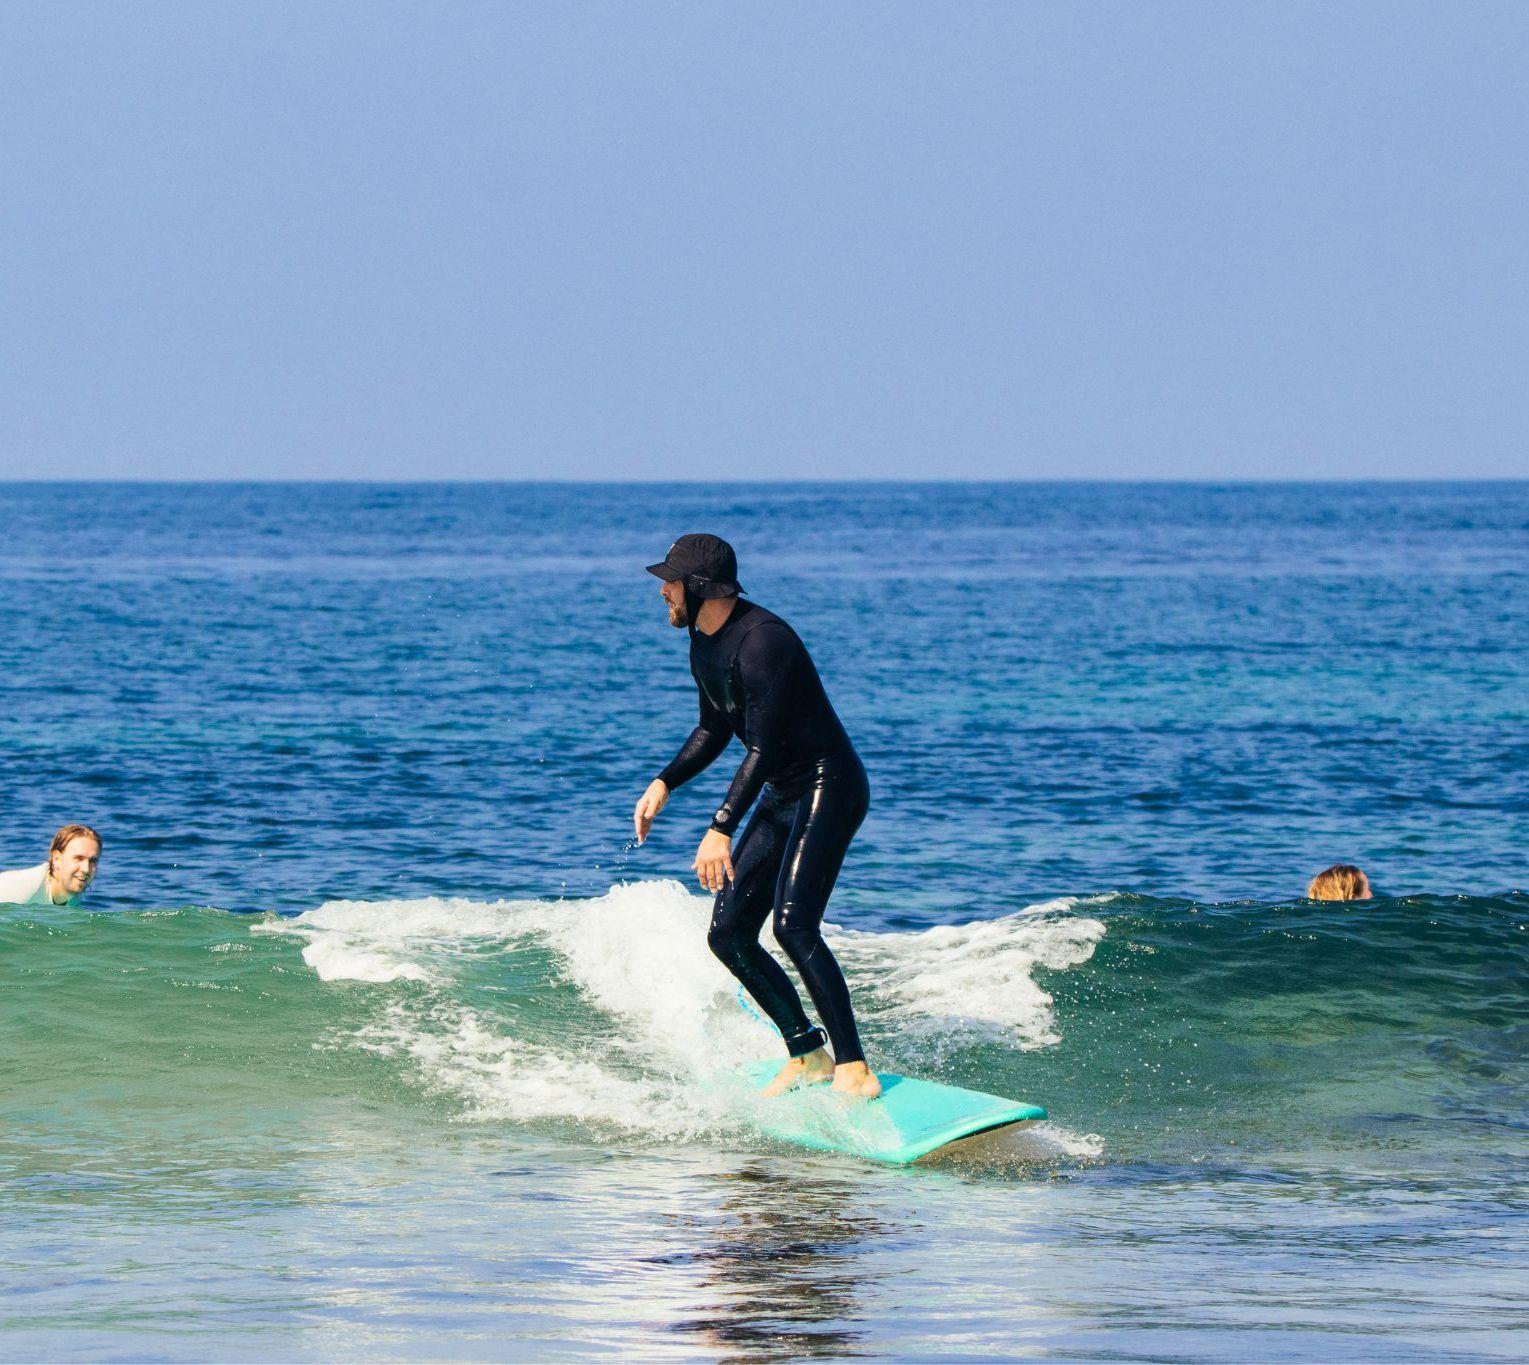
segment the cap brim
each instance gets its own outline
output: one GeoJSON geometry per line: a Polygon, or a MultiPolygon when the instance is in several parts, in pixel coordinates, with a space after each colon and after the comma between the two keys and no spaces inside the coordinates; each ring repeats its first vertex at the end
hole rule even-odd
{"type": "Polygon", "coordinates": [[[684,576],[665,561],[647,566],[646,571],[668,582],[678,581],[684,576]]]}

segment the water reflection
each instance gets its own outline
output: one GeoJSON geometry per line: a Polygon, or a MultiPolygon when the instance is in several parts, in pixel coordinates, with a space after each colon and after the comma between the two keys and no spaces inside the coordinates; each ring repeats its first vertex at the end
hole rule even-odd
{"type": "Polygon", "coordinates": [[[867,1298],[879,1287],[879,1273],[867,1251],[894,1233],[906,1237],[909,1228],[886,1223],[864,1208],[865,1184],[812,1174],[787,1173],[762,1161],[712,1175],[718,1197],[711,1207],[671,1218],[673,1227],[694,1250],[653,1258],[653,1263],[691,1266],[700,1272],[696,1282],[697,1312],[672,1322],[670,1330],[696,1339],[726,1359],[772,1360],[808,1356],[855,1356],[868,1328],[867,1298]]]}

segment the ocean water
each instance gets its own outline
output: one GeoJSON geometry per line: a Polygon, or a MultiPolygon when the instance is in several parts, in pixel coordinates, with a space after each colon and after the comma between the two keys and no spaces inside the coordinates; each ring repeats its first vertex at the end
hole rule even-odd
{"type": "Polygon", "coordinates": [[[0,523],[30,530],[0,550],[0,601],[10,625],[0,678],[5,787],[0,867],[39,862],[55,825],[83,818],[107,838],[100,876],[81,910],[1,908],[0,1359],[660,1359],[1517,1360],[1529,1357],[1529,484],[1333,486],[0,486],[0,523]],[[630,806],[686,733],[695,709],[683,651],[643,566],[688,529],[715,529],[738,544],[745,587],[800,629],[870,770],[873,806],[829,912],[874,1063],[1047,1104],[1052,1118],[976,1160],[902,1169],[790,1149],[761,1136],[737,1067],[777,1047],[704,948],[707,907],[686,871],[731,759],[676,795],[643,848],[630,844],[630,806]],[[1305,881],[1332,861],[1359,862],[1382,893],[1370,903],[1307,903],[1305,881]]]}

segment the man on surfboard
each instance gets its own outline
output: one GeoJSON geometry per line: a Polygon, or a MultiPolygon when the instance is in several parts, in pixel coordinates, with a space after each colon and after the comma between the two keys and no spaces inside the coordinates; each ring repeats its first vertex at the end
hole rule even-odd
{"type": "Polygon", "coordinates": [[[637,837],[641,843],[673,791],[710,765],[736,735],[746,753],[693,861],[701,886],[717,895],[708,938],[710,947],[780,1030],[791,1058],[765,1092],[832,1078],[833,1090],[873,1099],[881,1085],[865,1063],[844,976],[821,934],[822,918],[846,851],[868,808],[869,791],[864,768],[829,700],[804,644],[783,619],[741,598],[734,550],[717,536],[690,533],[676,541],[663,561],[647,569],[660,578],[671,626],[690,629],[690,667],[699,693],[699,722],[676,756],[640,798],[633,813],[637,837]],[[758,941],[764,922],[773,915],[774,935],[802,977],[833,1047],[833,1057],[826,1052],[823,1030],[811,1025],[788,975],[758,941]],[[757,796],[758,802],[734,852],[733,835],[757,796]]]}

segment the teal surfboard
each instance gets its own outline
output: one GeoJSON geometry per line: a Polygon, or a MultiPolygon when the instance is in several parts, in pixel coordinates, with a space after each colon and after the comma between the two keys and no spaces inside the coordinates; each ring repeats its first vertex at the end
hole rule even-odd
{"type": "MultiPolygon", "coordinates": [[[[909,1164],[965,1139],[1047,1118],[1046,1109],[981,1092],[888,1073],[877,1073],[884,1089],[878,1100],[860,1101],[833,1094],[827,1084],[799,1087],[776,1097],[759,1097],[754,1118],[758,1128],[769,1136],[817,1150],[841,1152],[892,1164],[909,1164]]],[[[779,1070],[779,1061],[761,1061],[744,1068],[749,1085],[763,1088],[779,1070]]]]}

